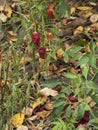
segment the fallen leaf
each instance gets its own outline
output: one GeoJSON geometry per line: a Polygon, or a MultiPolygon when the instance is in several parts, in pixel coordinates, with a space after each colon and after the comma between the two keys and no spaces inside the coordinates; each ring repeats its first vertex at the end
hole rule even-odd
{"type": "Polygon", "coordinates": [[[19,126],[18,127],[16,130],[28,130],[28,127],[23,125],[19,126]]]}
{"type": "Polygon", "coordinates": [[[85,125],[81,125],[81,123],[78,127],[78,130],[85,130],[85,125]]]}
{"type": "Polygon", "coordinates": [[[49,88],[46,87],[40,90],[40,94],[47,96],[57,96],[58,94],[58,92],[49,88]]]}
{"type": "Polygon", "coordinates": [[[27,63],[27,62],[31,62],[32,60],[32,58],[28,57],[24,57],[20,60],[20,64],[23,65],[27,63]]]}
{"type": "Polygon", "coordinates": [[[92,29],[98,31],[98,22],[96,23],[94,23],[91,25],[92,29]]]}
{"type": "Polygon", "coordinates": [[[2,22],[6,22],[7,18],[7,16],[2,13],[0,13],[0,19],[2,22]]]}
{"type": "Polygon", "coordinates": [[[90,21],[93,23],[96,23],[98,20],[98,14],[94,14],[90,17],[90,21]]]}
{"type": "Polygon", "coordinates": [[[17,38],[10,38],[11,43],[12,42],[16,42],[17,40],[17,38]]]}
{"type": "Polygon", "coordinates": [[[8,5],[6,5],[4,9],[4,11],[7,17],[10,18],[12,13],[12,10],[10,6],[8,5]]]}
{"type": "Polygon", "coordinates": [[[31,104],[31,105],[33,109],[33,110],[40,105],[46,102],[47,98],[48,97],[42,96],[44,97],[40,97],[33,102],[33,104],[31,104]]]}
{"type": "Polygon", "coordinates": [[[83,27],[81,26],[79,26],[75,29],[74,34],[75,35],[82,32],[83,31],[83,27]]]}
{"type": "Polygon", "coordinates": [[[17,34],[12,31],[8,31],[8,33],[12,36],[16,36],[17,34]]]}
{"type": "Polygon", "coordinates": [[[62,48],[61,48],[57,50],[57,57],[60,58],[63,56],[63,52],[62,48]]]}
{"type": "Polygon", "coordinates": [[[71,14],[74,14],[76,10],[76,8],[75,7],[71,7],[71,14]]]}
{"type": "Polygon", "coordinates": [[[23,108],[22,113],[24,113],[24,115],[27,115],[25,116],[30,117],[32,115],[33,109],[29,107],[25,107],[27,108],[23,108]]]}
{"type": "Polygon", "coordinates": [[[18,113],[13,116],[12,117],[10,121],[11,122],[11,126],[12,128],[16,128],[21,125],[22,125],[24,118],[24,114],[22,113],[18,113]]]}
{"type": "Polygon", "coordinates": [[[37,115],[33,115],[35,116],[30,116],[32,117],[27,118],[27,120],[34,121],[36,118],[37,120],[37,115]]]}
{"type": "Polygon", "coordinates": [[[96,6],[96,3],[94,2],[89,2],[91,5],[96,6]]]}
{"type": "Polygon", "coordinates": [[[36,115],[44,119],[46,117],[52,112],[50,111],[42,110],[44,111],[38,112],[37,111],[36,115]]]}
{"type": "MultiPolygon", "coordinates": [[[[4,6],[2,5],[0,5],[0,11],[1,13],[4,9],[4,6]]],[[[0,4],[1,4],[1,3],[0,2],[0,4]]]]}
{"type": "Polygon", "coordinates": [[[76,8],[79,10],[84,11],[92,10],[91,9],[91,7],[85,6],[80,6],[76,8]]]}
{"type": "Polygon", "coordinates": [[[47,110],[53,110],[53,104],[50,102],[46,102],[45,107],[47,110]]]}

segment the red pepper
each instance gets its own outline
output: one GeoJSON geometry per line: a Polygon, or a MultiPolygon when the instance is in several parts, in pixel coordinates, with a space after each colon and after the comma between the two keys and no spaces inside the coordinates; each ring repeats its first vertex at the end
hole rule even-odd
{"type": "Polygon", "coordinates": [[[68,99],[70,102],[77,102],[78,101],[77,98],[73,97],[74,96],[69,96],[68,99]]]}
{"type": "Polygon", "coordinates": [[[40,47],[38,51],[38,52],[40,56],[40,58],[44,59],[45,57],[46,52],[46,48],[44,47],[40,47]]]}
{"type": "Polygon", "coordinates": [[[52,33],[48,33],[49,40],[50,39],[52,39],[53,38],[53,34],[52,33]]]}
{"type": "Polygon", "coordinates": [[[53,4],[49,4],[49,6],[47,12],[48,16],[52,19],[54,19],[55,18],[53,14],[53,10],[54,6],[53,4]]]}
{"type": "Polygon", "coordinates": [[[32,42],[37,46],[39,46],[40,36],[38,32],[34,32],[32,35],[32,42]]]}

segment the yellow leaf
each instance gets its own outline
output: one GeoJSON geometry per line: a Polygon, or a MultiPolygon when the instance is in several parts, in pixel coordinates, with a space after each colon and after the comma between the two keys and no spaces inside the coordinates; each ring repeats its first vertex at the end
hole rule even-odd
{"type": "Polygon", "coordinates": [[[81,6],[76,8],[79,10],[84,11],[92,10],[91,9],[91,7],[85,6],[81,6]]]}
{"type": "Polygon", "coordinates": [[[24,114],[22,113],[18,113],[13,116],[12,117],[10,121],[11,121],[11,126],[12,128],[16,128],[21,125],[22,125],[24,118],[24,114]]]}
{"type": "Polygon", "coordinates": [[[12,36],[17,36],[15,35],[17,34],[12,31],[8,31],[8,33],[12,36]]]}
{"type": "Polygon", "coordinates": [[[37,107],[45,102],[46,102],[47,98],[48,97],[42,96],[44,97],[40,97],[36,100],[35,100],[31,106],[32,106],[33,110],[37,107]]]}
{"type": "Polygon", "coordinates": [[[82,32],[83,31],[83,27],[81,26],[79,26],[79,28],[78,26],[74,32],[74,35],[82,32]]]}
{"type": "Polygon", "coordinates": [[[32,58],[28,57],[24,57],[20,60],[20,64],[23,65],[27,63],[27,62],[31,62],[32,60],[32,58]]]}
{"type": "Polygon", "coordinates": [[[17,38],[12,38],[10,39],[12,42],[16,42],[17,40],[17,38]]]}
{"type": "Polygon", "coordinates": [[[76,8],[75,7],[71,7],[71,14],[74,14],[76,10],[76,8]]]}
{"type": "Polygon", "coordinates": [[[57,57],[60,58],[63,56],[63,52],[62,48],[61,48],[57,50],[57,57]]]}
{"type": "Polygon", "coordinates": [[[12,13],[12,10],[10,6],[8,5],[6,5],[4,9],[4,11],[7,17],[10,18],[12,13]]]}
{"type": "Polygon", "coordinates": [[[46,117],[52,112],[50,111],[42,110],[44,111],[38,112],[37,111],[36,115],[44,119],[46,117]]]}

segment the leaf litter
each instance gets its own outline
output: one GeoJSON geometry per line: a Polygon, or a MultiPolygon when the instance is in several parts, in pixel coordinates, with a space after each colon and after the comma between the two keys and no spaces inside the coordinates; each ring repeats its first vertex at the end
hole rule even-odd
{"type": "MultiPolygon", "coordinates": [[[[73,48],[73,43],[85,39],[87,40],[88,44],[92,37],[94,37],[94,40],[98,40],[98,34],[96,34],[96,31],[98,31],[98,16],[96,9],[97,10],[95,7],[95,12],[92,11],[93,9],[96,5],[96,3],[92,2],[90,2],[90,7],[85,5],[86,6],[77,6],[77,4],[73,3],[74,7],[72,5],[71,8],[71,17],[66,18],[63,18],[62,23],[63,25],[57,23],[55,23],[59,25],[60,32],[59,30],[58,38],[60,38],[66,47],[66,51],[69,51],[69,55],[64,60],[63,55],[64,50],[61,48],[57,48],[55,56],[54,54],[54,59],[56,59],[56,62],[52,62],[52,60],[49,64],[49,72],[45,74],[46,73],[40,71],[43,70],[43,67],[45,63],[44,59],[40,59],[37,53],[36,56],[40,62],[40,66],[37,66],[38,72],[36,77],[39,76],[39,72],[41,72],[41,74],[44,79],[44,80],[48,81],[49,79],[49,82],[40,81],[40,78],[38,82],[36,80],[32,81],[32,87],[33,87],[37,86],[37,90],[38,92],[36,93],[31,90],[31,97],[30,95],[31,100],[28,106],[22,110],[22,113],[18,113],[12,116],[10,121],[11,125],[10,127],[12,128],[16,128],[16,130],[22,130],[22,129],[26,130],[30,129],[39,130],[43,130],[44,126],[44,121],[48,119],[54,108],[53,105],[53,100],[52,98],[57,96],[60,90],[61,88],[62,90],[61,82],[57,80],[57,82],[54,77],[61,78],[63,78],[62,73],[67,72],[67,78],[71,78],[71,77],[75,79],[77,78],[76,74],[81,73],[81,72],[80,68],[75,68],[76,64],[77,63],[70,63],[72,57],[70,57],[70,48],[73,48]],[[52,79],[52,85],[50,81],[51,77],[54,78],[54,82],[52,79]],[[67,58],[69,59],[69,63],[68,64],[67,58]]],[[[24,50],[27,52],[26,57],[21,57],[19,63],[22,67],[27,65],[28,67],[33,60],[31,56],[30,55],[31,50],[30,49],[25,41],[24,45],[21,45],[21,48],[19,53],[24,53],[24,50]],[[27,47],[29,51],[26,51],[23,46],[27,47]]],[[[10,5],[6,4],[6,7],[0,6],[0,11],[4,11],[4,13],[0,13],[0,20],[3,22],[7,22],[7,20],[11,18],[14,14],[10,5]]],[[[8,41],[11,45],[12,44],[17,41],[17,34],[12,30],[7,30],[9,35],[7,38],[7,43],[8,41]]],[[[83,53],[85,56],[85,54],[90,52],[91,50],[85,45],[84,50],[82,49],[76,52],[73,52],[73,56],[75,56],[79,53],[83,53]]],[[[88,103],[91,107],[95,107],[96,104],[91,97],[86,97],[86,99],[88,103]]],[[[80,130],[84,130],[86,126],[84,125],[79,125],[78,128],[80,130]]],[[[78,104],[73,104],[72,108],[76,109],[78,106],[78,104]]],[[[1,70],[2,62],[0,62],[0,76],[1,74],[1,70]]],[[[18,5],[19,0],[15,0],[13,4],[17,3],[18,5]]],[[[23,72],[27,71],[29,74],[29,70],[34,71],[29,68],[23,72]]],[[[77,60],[81,59],[81,55],[77,60]]],[[[53,54],[51,57],[53,58],[53,54]]],[[[78,64],[82,64],[80,63],[78,62],[78,64]]],[[[48,130],[49,126],[48,126],[47,130],[48,130]]],[[[85,60],[81,61],[84,62],[84,61],[85,60]]],[[[86,62],[88,62],[87,59],[86,62]]],[[[5,43],[6,45],[6,40],[5,43]]],[[[96,44],[97,46],[97,41],[96,44]]],[[[85,63],[84,66],[86,65],[85,63]]],[[[88,76],[83,76],[86,77],[88,76]]],[[[67,79],[62,79],[65,80],[67,79]]],[[[46,126],[47,128],[47,123],[46,126]]]]}

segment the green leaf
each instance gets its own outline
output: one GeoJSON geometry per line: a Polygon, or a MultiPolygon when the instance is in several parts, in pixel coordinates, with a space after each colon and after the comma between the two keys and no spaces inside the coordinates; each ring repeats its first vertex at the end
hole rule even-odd
{"type": "Polygon", "coordinates": [[[68,61],[69,59],[69,57],[66,51],[65,53],[64,51],[63,56],[65,61],[68,61]]]}
{"type": "Polygon", "coordinates": [[[72,57],[72,61],[73,61],[77,60],[83,56],[83,54],[79,53],[81,54],[76,54],[76,55],[72,57]]]}
{"type": "Polygon", "coordinates": [[[57,85],[61,85],[62,83],[62,82],[56,79],[48,79],[50,80],[43,81],[41,84],[41,86],[49,87],[53,88],[57,86],[57,85]]]}
{"type": "Polygon", "coordinates": [[[67,107],[66,112],[66,118],[70,118],[71,114],[72,114],[71,111],[71,105],[67,107]]]}
{"type": "Polygon", "coordinates": [[[67,50],[68,55],[71,56],[72,56],[84,47],[78,46],[72,46],[71,48],[67,50]]]}
{"type": "Polygon", "coordinates": [[[86,80],[87,78],[87,74],[88,76],[89,67],[87,63],[83,68],[82,70],[82,74],[85,78],[86,80]]]}
{"type": "Polygon", "coordinates": [[[77,66],[80,66],[84,64],[87,64],[89,60],[89,57],[88,57],[85,55],[78,61],[77,66]]]}
{"type": "Polygon", "coordinates": [[[77,75],[70,72],[66,72],[68,73],[64,73],[64,76],[67,78],[72,79],[76,79],[78,76],[77,75]]]}
{"type": "Polygon", "coordinates": [[[68,4],[64,2],[66,1],[62,0],[59,8],[59,15],[62,16],[60,17],[65,16],[65,15],[67,11],[69,16],[70,12],[70,8],[68,4]]]}
{"type": "Polygon", "coordinates": [[[91,54],[89,61],[89,63],[88,64],[93,67],[96,68],[96,59],[95,54],[91,54]]]}
{"type": "Polygon", "coordinates": [[[55,119],[56,118],[60,117],[64,108],[64,106],[62,105],[58,107],[53,109],[52,115],[55,119]]]}
{"type": "Polygon", "coordinates": [[[64,101],[66,100],[60,100],[62,99],[55,101],[55,103],[53,105],[54,108],[56,108],[60,106],[64,106],[66,102],[64,101]]]}
{"type": "Polygon", "coordinates": [[[92,40],[90,43],[90,48],[93,53],[95,52],[96,45],[94,41],[92,40]]]}
{"type": "Polygon", "coordinates": [[[65,92],[68,96],[69,95],[72,93],[72,89],[71,91],[70,86],[62,88],[60,92],[61,92],[65,94],[65,92]]]}
{"type": "Polygon", "coordinates": [[[85,111],[84,108],[83,104],[81,104],[78,106],[77,113],[77,120],[80,120],[83,116],[85,111]]]}

